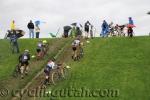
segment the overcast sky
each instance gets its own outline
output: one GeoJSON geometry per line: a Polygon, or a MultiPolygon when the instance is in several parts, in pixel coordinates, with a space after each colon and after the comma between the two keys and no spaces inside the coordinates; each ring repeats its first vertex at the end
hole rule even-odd
{"type": "Polygon", "coordinates": [[[10,28],[10,23],[13,18],[16,22],[17,27],[22,29],[26,31],[27,32],[25,37],[28,37],[27,23],[31,20],[35,21],[36,20],[41,20],[46,22],[47,23],[43,24],[40,25],[41,29],[41,33],[42,37],[48,37],[48,33],[51,32],[56,33],[59,27],[61,28],[61,34],[63,26],[68,25],[71,23],[76,22],[83,24],[85,21],[89,20],[96,28],[98,33],[100,33],[102,20],[107,20],[109,24],[112,21],[117,24],[124,24],[128,23],[128,17],[133,17],[136,26],[135,33],[137,35],[147,35],[150,31],[150,15],[145,14],[150,10],[150,0],[0,0],[0,37],[3,38],[6,32],[6,30],[10,28]]]}

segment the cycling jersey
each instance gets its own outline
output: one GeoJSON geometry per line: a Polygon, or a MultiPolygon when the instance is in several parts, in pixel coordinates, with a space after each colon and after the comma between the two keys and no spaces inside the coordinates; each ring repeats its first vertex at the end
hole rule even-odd
{"type": "Polygon", "coordinates": [[[80,44],[80,40],[74,40],[74,43],[73,41],[72,46],[78,46],[80,44]]]}
{"type": "Polygon", "coordinates": [[[38,47],[41,48],[42,47],[42,43],[38,43],[38,47]]]}
{"type": "Polygon", "coordinates": [[[53,69],[54,69],[55,63],[53,61],[49,61],[51,62],[48,62],[47,67],[49,67],[53,69]]]}

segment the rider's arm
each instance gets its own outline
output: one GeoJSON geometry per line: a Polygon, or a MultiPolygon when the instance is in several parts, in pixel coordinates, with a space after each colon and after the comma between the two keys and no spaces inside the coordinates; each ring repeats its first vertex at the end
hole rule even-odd
{"type": "Polygon", "coordinates": [[[22,57],[22,53],[19,57],[18,61],[19,60],[20,63],[22,57]]]}
{"type": "Polygon", "coordinates": [[[54,62],[51,63],[52,69],[53,69],[58,65],[54,64],[56,63],[54,62]]]}
{"type": "Polygon", "coordinates": [[[30,60],[30,54],[28,54],[28,60],[30,60]]]}

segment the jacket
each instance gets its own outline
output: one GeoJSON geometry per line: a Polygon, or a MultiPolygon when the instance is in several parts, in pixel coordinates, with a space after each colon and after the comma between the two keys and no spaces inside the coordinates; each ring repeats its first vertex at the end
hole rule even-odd
{"type": "Polygon", "coordinates": [[[27,26],[28,28],[29,29],[34,29],[34,24],[30,22],[30,24],[29,22],[27,26]]]}

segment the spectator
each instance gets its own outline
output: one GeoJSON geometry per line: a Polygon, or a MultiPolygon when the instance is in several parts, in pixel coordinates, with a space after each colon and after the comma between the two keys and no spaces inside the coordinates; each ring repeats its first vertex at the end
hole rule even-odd
{"type": "Polygon", "coordinates": [[[37,24],[35,28],[36,34],[36,38],[39,38],[40,30],[39,26],[37,24]]]}
{"type": "Polygon", "coordinates": [[[15,30],[16,28],[15,21],[14,20],[12,21],[10,26],[11,30],[15,30]]]}
{"type": "Polygon", "coordinates": [[[67,38],[69,34],[69,31],[72,29],[71,26],[64,26],[64,37],[67,38]]]}
{"type": "Polygon", "coordinates": [[[88,20],[85,24],[84,28],[85,34],[86,36],[84,37],[88,38],[89,33],[90,29],[90,25],[91,25],[89,21],[88,20]]]}
{"type": "Polygon", "coordinates": [[[17,43],[18,38],[15,30],[10,31],[13,33],[10,35],[10,41],[12,49],[12,53],[15,53],[15,48],[16,50],[16,52],[19,53],[19,49],[18,42],[17,43]]]}
{"type": "Polygon", "coordinates": [[[32,21],[31,19],[27,26],[29,30],[29,38],[34,38],[34,25],[32,21]]]}
{"type": "Polygon", "coordinates": [[[109,32],[109,27],[108,23],[104,20],[101,27],[102,27],[102,33],[101,31],[102,37],[107,37],[109,32]]]}

